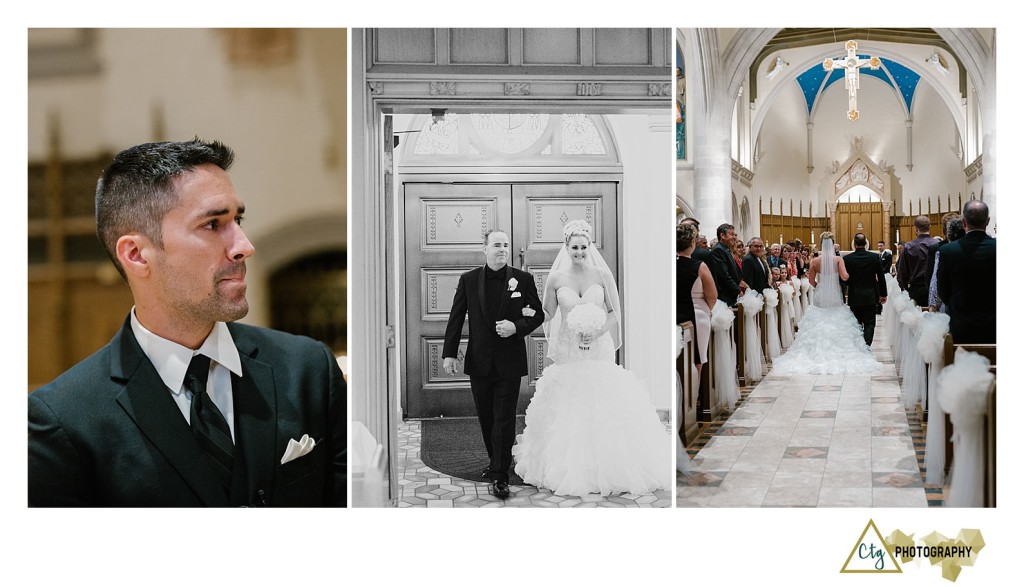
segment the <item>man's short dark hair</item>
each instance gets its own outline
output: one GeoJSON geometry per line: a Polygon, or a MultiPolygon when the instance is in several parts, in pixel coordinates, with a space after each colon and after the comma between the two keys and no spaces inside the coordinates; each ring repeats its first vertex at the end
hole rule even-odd
{"type": "Polygon", "coordinates": [[[854,237],[854,241],[853,243],[855,248],[866,247],[868,243],[866,236],[862,233],[856,233],[854,237]]]}
{"type": "Polygon", "coordinates": [[[235,156],[231,149],[219,141],[206,142],[197,137],[190,141],[147,143],[134,146],[119,152],[97,183],[95,202],[97,235],[120,274],[127,281],[126,272],[117,257],[116,244],[121,236],[136,230],[162,248],[162,222],[164,217],[178,202],[178,195],[173,188],[174,179],[200,165],[213,164],[227,172],[235,156]]]}
{"type": "Polygon", "coordinates": [[[695,218],[691,217],[683,218],[679,223],[680,225],[685,224],[690,224],[694,226],[699,230],[700,226],[700,222],[695,218]]]}
{"type": "Polygon", "coordinates": [[[965,204],[963,210],[963,217],[967,230],[984,229],[987,225],[989,221],[989,209],[987,205],[984,201],[976,199],[972,199],[965,204]]]}
{"type": "Polygon", "coordinates": [[[504,230],[495,228],[487,230],[483,234],[483,245],[487,245],[489,240],[489,236],[494,233],[500,233],[504,234],[508,237],[508,233],[504,230]]]}
{"type": "Polygon", "coordinates": [[[926,232],[930,230],[930,220],[927,216],[923,215],[919,215],[914,219],[913,224],[916,229],[923,232],[926,232]]]}
{"type": "Polygon", "coordinates": [[[717,239],[720,241],[723,235],[725,235],[729,230],[733,230],[736,228],[732,225],[727,223],[723,223],[717,227],[716,234],[717,239]]]}

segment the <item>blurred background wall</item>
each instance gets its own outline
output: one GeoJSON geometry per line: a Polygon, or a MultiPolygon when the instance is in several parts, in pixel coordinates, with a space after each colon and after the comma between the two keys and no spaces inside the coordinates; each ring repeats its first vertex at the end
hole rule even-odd
{"type": "Polygon", "coordinates": [[[142,142],[199,138],[221,140],[236,151],[231,180],[247,207],[244,228],[257,253],[247,262],[250,312],[243,322],[304,334],[326,342],[345,363],[347,243],[346,232],[347,37],[343,29],[30,29],[28,36],[28,326],[30,390],[49,381],[108,342],[120,326],[132,305],[131,295],[95,237],[94,184],[117,151],[142,142]]]}

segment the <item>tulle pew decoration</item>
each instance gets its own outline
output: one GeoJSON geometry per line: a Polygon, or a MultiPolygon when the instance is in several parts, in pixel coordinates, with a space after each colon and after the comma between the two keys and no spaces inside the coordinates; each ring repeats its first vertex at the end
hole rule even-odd
{"type": "MultiPolygon", "coordinates": [[[[683,415],[683,391],[682,382],[676,370],[677,424],[678,424],[675,436],[676,444],[676,467],[679,472],[687,473],[693,470],[693,466],[682,442],[679,432],[683,426],[684,422],[683,415]]],[[[676,360],[681,355],[685,344],[684,340],[682,327],[677,324],[676,348],[676,360]]]]}
{"type": "Polygon", "coordinates": [[[720,405],[727,405],[730,411],[734,409],[739,396],[737,369],[737,357],[731,329],[735,318],[732,308],[719,299],[712,310],[711,319],[711,324],[714,335],[714,367],[715,381],[720,405]]]}
{"type": "Polygon", "coordinates": [[[781,312],[780,337],[782,349],[788,349],[792,344],[794,339],[793,324],[793,306],[792,302],[793,294],[793,287],[788,282],[784,282],[779,285],[778,292],[782,310],[781,312]]]}
{"type": "Polygon", "coordinates": [[[777,308],[779,304],[779,295],[777,291],[769,287],[764,290],[762,294],[767,307],[766,320],[768,356],[771,361],[781,355],[782,351],[780,338],[778,314],[777,308]]]}
{"type": "Polygon", "coordinates": [[[895,294],[889,300],[892,304],[892,318],[887,325],[889,331],[890,342],[893,354],[894,363],[901,373],[902,342],[903,326],[902,327],[901,317],[906,308],[912,301],[906,292],[897,288],[895,294]]]}
{"type": "Polygon", "coordinates": [[[900,321],[903,326],[901,336],[901,370],[902,382],[901,389],[905,407],[909,410],[920,404],[926,408],[927,399],[925,393],[926,379],[925,364],[918,350],[917,343],[917,328],[923,313],[912,300],[900,316],[900,321]]]}
{"type": "Polygon", "coordinates": [[[897,293],[900,291],[894,278],[890,274],[884,276],[887,294],[887,301],[882,307],[881,317],[886,335],[890,345],[892,346],[895,334],[893,329],[894,315],[894,306],[897,293]]]}
{"type": "Polygon", "coordinates": [[[917,349],[922,359],[928,366],[927,388],[928,412],[925,458],[926,470],[926,483],[940,485],[944,483],[945,457],[945,420],[938,397],[938,376],[944,365],[944,347],[945,337],[949,330],[949,315],[942,313],[925,312],[921,317],[918,327],[917,349]]]}
{"type": "Polygon", "coordinates": [[[806,313],[810,303],[809,293],[812,289],[809,278],[805,277],[800,279],[800,300],[802,313],[806,313]]]}
{"type": "Polygon", "coordinates": [[[944,368],[938,379],[939,391],[938,398],[943,411],[949,414],[953,429],[953,467],[951,473],[949,496],[946,505],[950,507],[984,507],[984,429],[989,397],[993,390],[995,377],[989,370],[990,363],[987,357],[961,349],[956,352],[953,364],[944,368]]]}
{"type": "Polygon", "coordinates": [[[747,289],[743,295],[738,300],[738,304],[742,305],[744,318],[744,350],[745,372],[749,381],[757,382],[764,378],[762,348],[760,342],[760,325],[757,318],[764,305],[764,300],[754,289],[747,289]]]}
{"type": "Polygon", "coordinates": [[[791,281],[791,286],[792,290],[790,297],[791,306],[794,325],[798,327],[803,317],[803,310],[799,298],[801,285],[799,280],[794,276],[791,281]]]}

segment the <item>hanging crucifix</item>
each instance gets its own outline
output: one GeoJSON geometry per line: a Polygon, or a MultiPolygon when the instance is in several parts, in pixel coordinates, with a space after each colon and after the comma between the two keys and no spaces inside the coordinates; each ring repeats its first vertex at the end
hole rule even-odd
{"type": "Polygon", "coordinates": [[[882,63],[878,57],[870,57],[870,59],[862,59],[857,56],[858,43],[854,40],[848,40],[845,45],[847,53],[846,59],[835,62],[830,58],[824,60],[823,65],[825,70],[830,72],[836,67],[845,69],[845,86],[848,92],[849,100],[849,106],[848,117],[850,121],[856,121],[860,117],[857,108],[857,92],[859,88],[860,69],[867,66],[874,70],[878,70],[882,63]]]}

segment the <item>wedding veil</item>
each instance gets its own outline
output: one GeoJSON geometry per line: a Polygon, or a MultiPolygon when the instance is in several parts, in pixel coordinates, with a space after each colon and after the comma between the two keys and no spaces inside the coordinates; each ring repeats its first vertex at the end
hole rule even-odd
{"type": "Polygon", "coordinates": [[[818,282],[814,296],[814,305],[824,308],[831,308],[844,305],[839,284],[839,279],[833,241],[829,236],[822,239],[818,282]]]}
{"type": "MultiPolygon", "coordinates": [[[[573,220],[566,223],[563,230],[565,244],[561,248],[551,268],[548,279],[559,272],[567,272],[573,267],[567,244],[572,236],[585,236],[590,244],[586,261],[587,265],[595,267],[602,277],[606,309],[610,308],[615,318],[615,326],[610,332],[614,349],[621,347],[622,335],[622,320],[620,302],[617,288],[613,275],[593,241],[593,231],[589,223],[583,220],[573,220]]],[[[558,338],[563,320],[557,298],[557,291],[546,285],[542,303],[545,308],[548,304],[548,296],[555,296],[555,311],[551,319],[544,322],[544,330],[547,343],[547,356],[554,360],[558,345],[558,338]]],[[[586,292],[579,292],[580,296],[586,292]]]]}

